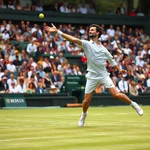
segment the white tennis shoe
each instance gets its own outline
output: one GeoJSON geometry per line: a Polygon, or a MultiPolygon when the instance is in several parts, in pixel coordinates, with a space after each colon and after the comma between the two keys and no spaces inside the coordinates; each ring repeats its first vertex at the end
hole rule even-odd
{"type": "Polygon", "coordinates": [[[132,102],[131,106],[132,104],[132,106],[140,116],[142,116],[144,112],[143,113],[143,109],[135,102],[132,102]]]}
{"type": "Polygon", "coordinates": [[[84,125],[86,117],[87,117],[87,112],[85,113],[82,112],[81,116],[78,122],[78,126],[82,127],[84,125]]]}

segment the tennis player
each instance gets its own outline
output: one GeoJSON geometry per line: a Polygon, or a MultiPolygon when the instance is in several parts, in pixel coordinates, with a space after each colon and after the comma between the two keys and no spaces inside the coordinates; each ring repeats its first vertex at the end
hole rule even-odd
{"type": "Polygon", "coordinates": [[[67,40],[77,44],[83,48],[86,54],[87,58],[87,69],[88,73],[86,75],[87,80],[86,82],[84,99],[82,103],[82,113],[80,118],[78,122],[78,124],[81,128],[84,124],[87,116],[87,111],[89,107],[92,96],[98,84],[102,84],[108,89],[112,96],[132,106],[141,117],[143,114],[143,109],[135,102],[129,99],[129,97],[122,93],[119,93],[115,87],[115,86],[109,75],[109,74],[106,69],[106,61],[108,61],[111,65],[113,67],[118,70],[120,74],[126,74],[127,72],[126,71],[119,68],[119,67],[114,60],[112,56],[109,52],[98,40],[99,37],[102,31],[102,28],[98,25],[96,24],[92,24],[89,29],[89,33],[90,41],[85,40],[81,40],[70,35],[66,34],[59,30],[52,24],[52,27],[46,26],[45,29],[49,32],[55,32],[57,33],[67,40]]]}

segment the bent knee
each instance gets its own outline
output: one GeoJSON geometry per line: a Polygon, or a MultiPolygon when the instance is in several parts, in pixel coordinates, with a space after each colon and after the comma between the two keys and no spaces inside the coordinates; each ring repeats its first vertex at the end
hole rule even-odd
{"type": "Polygon", "coordinates": [[[87,104],[89,104],[91,100],[87,98],[85,98],[83,102],[87,104]]]}
{"type": "Polygon", "coordinates": [[[113,97],[118,98],[120,94],[120,93],[117,92],[112,94],[113,97]]]}

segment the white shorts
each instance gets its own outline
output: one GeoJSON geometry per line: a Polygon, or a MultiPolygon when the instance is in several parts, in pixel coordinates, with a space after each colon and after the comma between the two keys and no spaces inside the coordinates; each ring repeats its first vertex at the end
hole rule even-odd
{"type": "Polygon", "coordinates": [[[102,79],[89,79],[87,78],[85,89],[85,94],[90,93],[94,90],[96,89],[96,88],[99,84],[103,84],[105,88],[111,88],[115,87],[115,86],[112,80],[108,75],[107,77],[106,77],[102,79]]]}

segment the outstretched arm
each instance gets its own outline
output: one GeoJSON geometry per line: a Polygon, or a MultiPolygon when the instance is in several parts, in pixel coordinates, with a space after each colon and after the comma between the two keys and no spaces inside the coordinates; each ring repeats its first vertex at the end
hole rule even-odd
{"type": "Polygon", "coordinates": [[[55,32],[62,36],[63,37],[67,40],[77,44],[81,46],[82,45],[82,41],[81,40],[70,35],[66,34],[59,30],[52,24],[51,23],[52,27],[46,26],[45,29],[46,31],[51,32],[55,32]]]}
{"type": "Polygon", "coordinates": [[[128,72],[126,70],[120,69],[121,68],[117,65],[114,65],[116,66],[112,66],[120,72],[118,73],[125,74],[128,72]]]}
{"type": "Polygon", "coordinates": [[[115,61],[112,56],[107,50],[106,53],[105,53],[108,58],[107,60],[108,60],[112,67],[119,71],[119,73],[124,74],[128,73],[127,72],[127,71],[120,68],[115,61]]]}

